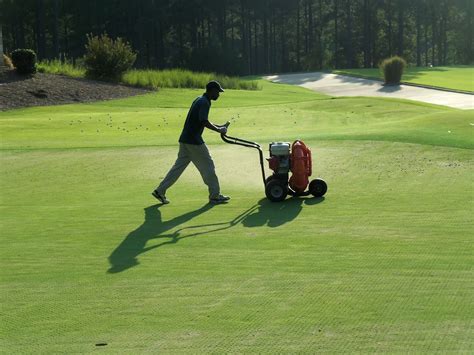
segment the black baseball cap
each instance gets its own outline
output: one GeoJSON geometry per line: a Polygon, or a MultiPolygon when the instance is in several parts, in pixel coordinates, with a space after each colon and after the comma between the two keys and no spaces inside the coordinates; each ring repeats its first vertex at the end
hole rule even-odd
{"type": "Polygon", "coordinates": [[[224,90],[220,84],[220,83],[214,80],[209,82],[208,82],[206,86],[206,90],[209,91],[211,89],[218,89],[219,92],[224,92],[224,90]]]}

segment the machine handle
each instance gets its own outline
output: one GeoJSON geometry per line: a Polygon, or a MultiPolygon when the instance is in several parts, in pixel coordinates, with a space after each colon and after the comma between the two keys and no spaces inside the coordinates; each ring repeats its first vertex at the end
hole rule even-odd
{"type": "MultiPolygon", "coordinates": [[[[257,143],[234,137],[228,136],[226,135],[228,134],[221,134],[221,137],[224,142],[231,144],[257,149],[259,153],[259,158],[260,162],[261,170],[264,186],[265,186],[266,182],[265,172],[264,168],[263,159],[263,154],[261,146],[257,143]]],[[[230,124],[229,120],[228,122],[224,125],[228,127],[230,124]]]]}

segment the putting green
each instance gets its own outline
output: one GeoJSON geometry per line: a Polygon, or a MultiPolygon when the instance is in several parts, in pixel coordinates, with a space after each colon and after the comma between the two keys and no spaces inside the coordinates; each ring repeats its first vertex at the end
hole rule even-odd
{"type": "Polygon", "coordinates": [[[315,174],[327,180],[330,189],[324,199],[298,198],[275,204],[265,201],[256,151],[223,144],[215,133],[205,132],[224,192],[232,196],[230,204],[211,207],[206,205],[207,193],[195,168],[191,166],[168,194],[171,205],[157,206],[150,193],[173,162],[177,151],[176,141],[190,102],[199,91],[169,89],[147,96],[93,104],[35,108],[0,113],[1,155],[2,321],[0,347],[10,353],[92,352],[98,350],[114,353],[140,353],[144,352],[195,353],[252,352],[258,353],[371,352],[473,352],[473,284],[472,259],[473,195],[472,112],[396,100],[355,98],[334,99],[292,86],[265,83],[262,92],[227,91],[211,109],[211,119],[221,122],[233,118],[230,133],[266,144],[272,140],[303,138],[313,151],[315,174]]]}

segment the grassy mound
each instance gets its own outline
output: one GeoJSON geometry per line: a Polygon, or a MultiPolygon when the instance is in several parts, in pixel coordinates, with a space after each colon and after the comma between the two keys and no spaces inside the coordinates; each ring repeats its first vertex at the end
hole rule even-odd
{"type": "Polygon", "coordinates": [[[232,353],[397,352],[472,352],[472,291],[473,166],[472,112],[399,100],[360,98],[332,98],[297,87],[262,82],[262,91],[227,90],[211,108],[211,120],[222,122],[231,119],[230,134],[266,144],[271,141],[302,139],[312,148],[315,175],[328,180],[329,190],[324,199],[297,198],[273,205],[264,198],[257,155],[253,150],[223,144],[216,133],[207,131],[204,136],[214,157],[223,192],[233,196],[230,204],[213,207],[207,206],[207,192],[195,167],[190,167],[168,193],[171,205],[157,206],[150,193],[176,158],[178,135],[191,102],[202,90],[166,89],[144,96],[99,103],[23,109],[0,113],[1,150],[0,155],[2,188],[1,240],[2,244],[2,348],[11,353],[94,352],[97,343],[107,343],[107,352],[232,353]]]}

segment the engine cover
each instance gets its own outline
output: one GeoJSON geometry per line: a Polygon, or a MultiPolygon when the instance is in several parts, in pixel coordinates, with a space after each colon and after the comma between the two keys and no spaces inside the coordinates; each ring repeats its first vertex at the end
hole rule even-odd
{"type": "Polygon", "coordinates": [[[297,193],[303,193],[308,185],[309,181],[308,177],[312,175],[312,169],[311,152],[309,148],[301,141],[298,140],[293,143],[291,150],[291,169],[292,175],[289,181],[289,186],[297,193]]]}
{"type": "Polygon", "coordinates": [[[290,167],[290,146],[291,146],[289,142],[272,142],[269,146],[270,155],[270,159],[268,159],[270,163],[270,168],[277,174],[288,174],[290,167]]]}

